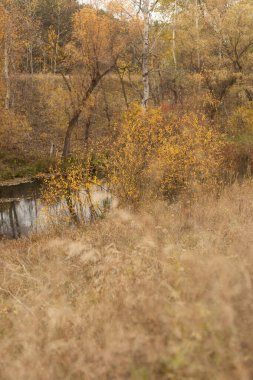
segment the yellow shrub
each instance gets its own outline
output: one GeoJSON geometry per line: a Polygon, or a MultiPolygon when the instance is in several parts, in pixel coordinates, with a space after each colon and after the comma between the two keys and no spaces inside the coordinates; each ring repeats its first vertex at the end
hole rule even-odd
{"type": "Polygon", "coordinates": [[[79,223],[80,222],[86,222],[85,209],[88,207],[90,211],[90,217],[95,216],[97,212],[95,206],[92,201],[91,192],[94,187],[99,186],[99,182],[95,176],[91,174],[90,160],[87,160],[85,164],[81,161],[57,162],[54,168],[51,168],[50,176],[45,180],[45,184],[42,193],[42,199],[46,206],[45,211],[48,217],[54,222],[61,219],[62,221],[79,223]]]}
{"type": "Polygon", "coordinates": [[[109,165],[109,181],[120,199],[124,201],[136,202],[147,196],[159,196],[164,195],[170,198],[177,196],[181,191],[194,191],[200,186],[214,187],[219,183],[223,160],[222,152],[224,148],[224,137],[213,128],[208,127],[204,117],[200,118],[193,114],[189,114],[181,117],[171,113],[167,118],[159,108],[150,108],[145,112],[137,105],[133,105],[130,111],[126,113],[116,142],[114,146],[109,165]]]}

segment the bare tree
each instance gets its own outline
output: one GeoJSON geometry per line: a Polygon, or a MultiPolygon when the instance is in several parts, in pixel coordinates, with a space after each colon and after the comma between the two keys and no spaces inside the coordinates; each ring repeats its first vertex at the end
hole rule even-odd
{"type": "Polygon", "coordinates": [[[118,22],[109,16],[100,12],[93,8],[83,8],[75,17],[74,25],[75,27],[75,37],[77,44],[70,47],[70,56],[75,56],[71,75],[66,76],[63,72],[62,75],[69,92],[71,103],[72,111],[68,124],[66,132],[62,156],[64,159],[69,156],[71,149],[71,140],[72,134],[78,124],[79,119],[86,104],[94,92],[99,86],[103,78],[115,68],[119,56],[123,45],[121,39],[118,22]]]}

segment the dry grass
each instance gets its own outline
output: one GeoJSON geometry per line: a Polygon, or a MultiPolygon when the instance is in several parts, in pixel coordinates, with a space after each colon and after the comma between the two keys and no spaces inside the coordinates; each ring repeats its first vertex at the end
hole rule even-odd
{"type": "Polygon", "coordinates": [[[68,231],[57,237],[39,237],[28,240],[1,243],[0,300],[0,378],[6,380],[12,379],[41,380],[73,379],[102,380],[126,379],[135,380],[249,380],[253,378],[253,288],[253,185],[249,183],[228,190],[219,201],[205,199],[191,208],[179,203],[169,207],[159,204],[136,215],[127,211],[115,211],[105,220],[91,226],[85,231],[68,231]]]}

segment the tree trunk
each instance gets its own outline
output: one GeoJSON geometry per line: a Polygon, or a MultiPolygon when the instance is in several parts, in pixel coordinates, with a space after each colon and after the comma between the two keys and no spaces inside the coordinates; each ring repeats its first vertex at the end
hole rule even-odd
{"type": "Polygon", "coordinates": [[[121,75],[119,68],[117,68],[117,71],[120,81],[122,92],[124,99],[126,107],[127,110],[129,107],[129,106],[126,90],[124,81],[123,76],[125,74],[121,75]]]}
{"type": "Polygon", "coordinates": [[[10,109],[11,91],[11,87],[9,69],[9,35],[8,30],[5,35],[4,48],[4,75],[6,87],[5,105],[5,109],[8,110],[10,109]]]}
{"type": "MultiPolygon", "coordinates": [[[[68,124],[68,125],[65,137],[62,158],[65,159],[70,155],[71,147],[71,142],[72,134],[76,127],[77,127],[79,118],[82,112],[83,108],[85,104],[99,84],[103,78],[104,77],[115,67],[115,62],[114,64],[102,73],[97,72],[95,77],[92,80],[89,87],[88,88],[85,92],[83,96],[80,104],[79,107],[74,113],[68,124]]],[[[64,80],[67,85],[70,92],[71,92],[71,88],[65,76],[62,74],[64,80]]]]}
{"type": "Polygon", "coordinates": [[[30,72],[33,77],[34,72],[34,68],[33,57],[33,48],[31,44],[30,47],[30,72]]]}
{"type": "Polygon", "coordinates": [[[15,202],[13,202],[12,205],[13,210],[13,214],[15,222],[16,228],[17,237],[20,237],[21,235],[21,230],[20,225],[18,219],[18,217],[16,209],[15,202]]]}
{"type": "Polygon", "coordinates": [[[83,107],[95,89],[102,78],[102,76],[98,74],[97,75],[92,81],[89,87],[83,96],[81,104],[79,108],[74,114],[70,120],[68,124],[68,125],[65,137],[63,150],[62,157],[62,158],[66,159],[70,154],[71,146],[71,142],[72,134],[75,128],[77,127],[79,118],[82,112],[83,107]]]}
{"type": "Polygon", "coordinates": [[[200,38],[199,21],[199,4],[198,0],[196,0],[196,16],[195,20],[196,34],[196,42],[197,60],[197,66],[198,72],[200,72],[201,66],[200,49],[200,38]]]}
{"type": "Polygon", "coordinates": [[[54,74],[58,73],[57,72],[57,62],[58,58],[59,42],[59,33],[58,31],[57,39],[55,47],[54,58],[54,74]]]}
{"type": "Polygon", "coordinates": [[[62,157],[62,158],[66,159],[70,154],[71,148],[71,142],[72,134],[74,130],[78,124],[78,122],[81,112],[81,110],[80,110],[76,112],[69,122],[68,125],[65,137],[63,150],[62,157]]]}
{"type": "Polygon", "coordinates": [[[55,146],[54,142],[51,142],[50,153],[50,159],[53,159],[55,156],[55,146]]]}
{"type": "Polygon", "coordinates": [[[108,127],[112,126],[111,125],[111,116],[109,108],[109,104],[107,98],[105,89],[103,85],[100,87],[102,87],[102,91],[104,102],[104,109],[105,113],[108,123],[108,127]]]}
{"type": "Polygon", "coordinates": [[[12,235],[14,239],[18,236],[16,236],[16,232],[13,216],[13,208],[11,203],[9,210],[9,214],[10,226],[12,231],[12,235]]]}
{"type": "Polygon", "coordinates": [[[252,102],[253,101],[253,97],[249,89],[245,88],[244,90],[247,98],[248,100],[248,101],[252,102]]]}
{"type": "Polygon", "coordinates": [[[142,13],[143,11],[144,21],[144,34],[143,32],[144,37],[143,50],[142,66],[143,86],[143,94],[142,105],[144,109],[148,106],[150,90],[149,77],[149,38],[150,16],[150,4],[149,0],[144,0],[143,8],[142,13]]]}
{"type": "Polygon", "coordinates": [[[88,151],[89,149],[89,139],[90,135],[91,119],[92,115],[89,115],[89,116],[86,121],[85,126],[84,140],[85,144],[85,150],[88,151]]]}
{"type": "Polygon", "coordinates": [[[172,40],[172,50],[173,60],[174,64],[175,72],[177,71],[177,65],[176,48],[176,27],[177,9],[177,0],[175,0],[173,16],[173,23],[172,40]]]}
{"type": "Polygon", "coordinates": [[[73,196],[69,187],[68,186],[67,192],[66,201],[70,215],[72,222],[77,225],[80,224],[80,220],[74,203],[73,200],[73,196]]]}

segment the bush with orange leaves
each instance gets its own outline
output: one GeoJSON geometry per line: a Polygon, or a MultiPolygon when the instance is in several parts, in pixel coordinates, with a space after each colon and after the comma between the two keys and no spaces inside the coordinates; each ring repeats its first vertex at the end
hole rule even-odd
{"type": "Polygon", "coordinates": [[[140,106],[133,104],[131,108],[125,115],[116,141],[113,147],[108,167],[109,171],[109,181],[120,201],[134,203],[151,196],[156,197],[164,196],[169,199],[173,199],[184,191],[192,195],[197,194],[197,189],[217,189],[222,183],[224,164],[223,153],[225,144],[225,137],[214,127],[208,125],[203,115],[200,117],[192,113],[180,116],[174,113],[166,114],[159,108],[149,108],[145,113],[140,106]]]}

